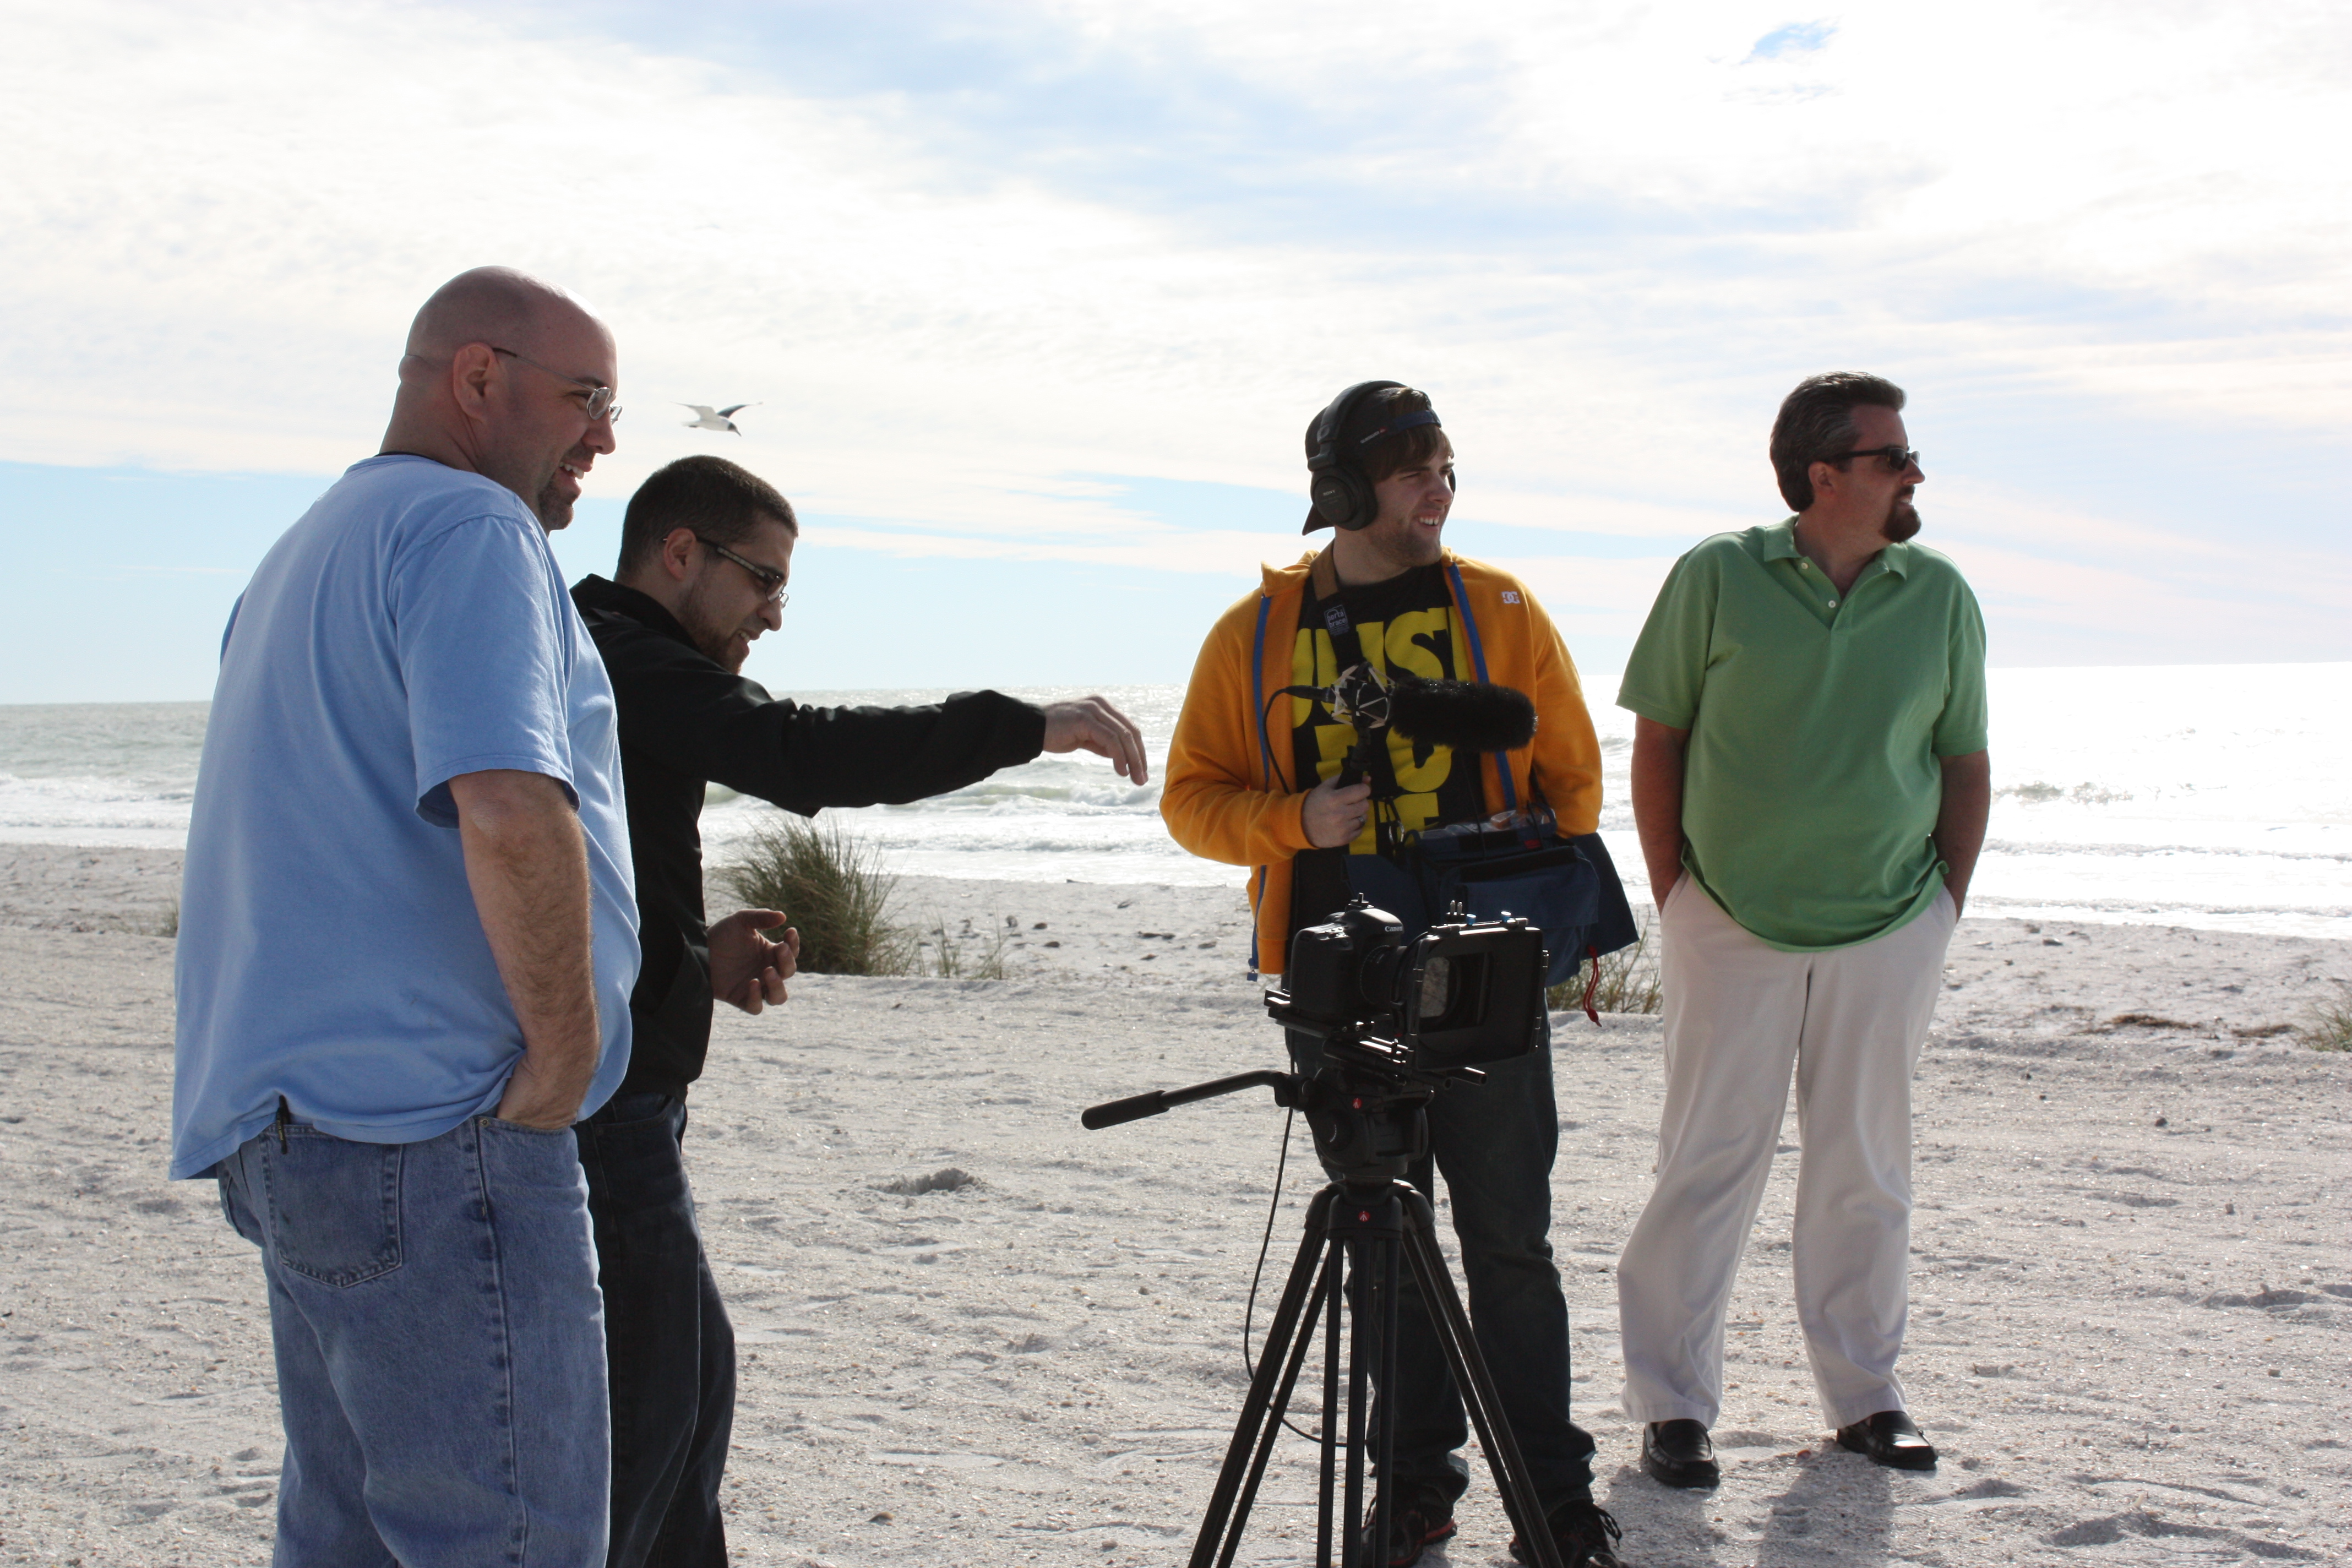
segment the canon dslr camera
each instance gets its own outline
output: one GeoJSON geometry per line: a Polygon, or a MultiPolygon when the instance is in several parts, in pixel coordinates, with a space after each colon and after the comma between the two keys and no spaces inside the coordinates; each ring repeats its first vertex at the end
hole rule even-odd
{"type": "Polygon", "coordinates": [[[1359,896],[1326,921],[1300,930],[1293,939],[1284,987],[1266,991],[1268,1014],[1287,1026],[1320,1037],[1327,1058],[1398,1076],[1427,1079],[1521,1056],[1533,1049],[1544,1015],[1548,962],[1542,931],[1519,917],[1472,922],[1457,905],[1444,921],[1408,943],[1399,920],[1359,896]]]}

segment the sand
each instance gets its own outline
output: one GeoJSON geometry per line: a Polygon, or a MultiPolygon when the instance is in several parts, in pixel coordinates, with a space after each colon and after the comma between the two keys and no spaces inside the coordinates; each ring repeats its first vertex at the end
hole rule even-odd
{"type": "MultiPolygon", "coordinates": [[[[1904,1368],[1916,1414],[1946,1457],[1932,1475],[1894,1475],[1828,1445],[1790,1317],[1786,1228],[1795,1162],[1780,1162],[1736,1296],[1718,1492],[1673,1493],[1638,1472],[1636,1434],[1618,1410],[1612,1261],[1646,1193],[1660,1079],[1655,1020],[1557,1018],[1562,1132],[1554,1236],[1572,1314],[1577,1415],[1600,1439],[1599,1489],[1634,1564],[2338,1563],[2352,1558],[2352,1200],[2346,1179],[2352,1056],[2313,1052],[2277,1028],[2352,969],[2347,944],[2165,929],[1966,921],[1955,942],[1948,996],[1920,1071],[1912,1333],[1904,1368]]],[[[1262,1091],[1096,1134],[1076,1121],[1086,1104],[1276,1062],[1280,1042],[1241,970],[1245,933],[1236,889],[919,881],[901,894],[976,958],[1011,918],[1003,980],[802,978],[784,1009],[722,1019],[688,1140],[710,1247],[744,1344],[730,1506],[739,1561],[773,1564],[1161,1563],[1183,1560],[1244,1385],[1242,1322],[1285,1120],[1262,1091]]],[[[150,852],[9,849],[0,910],[0,1561],[131,1568],[266,1563],[278,1442],[257,1257],[220,1222],[207,1184],[165,1183],[172,942],[103,926],[175,868],[150,852]]],[[[1312,1550],[1312,1450],[1295,1442],[1280,1455],[1241,1555],[1249,1562],[1304,1563],[1312,1550]]],[[[1501,1564],[1508,1531],[1482,1472],[1436,1564],[1501,1564]]],[[[1278,1280],[1314,1184],[1294,1144],[1267,1278],[1278,1280]]]]}

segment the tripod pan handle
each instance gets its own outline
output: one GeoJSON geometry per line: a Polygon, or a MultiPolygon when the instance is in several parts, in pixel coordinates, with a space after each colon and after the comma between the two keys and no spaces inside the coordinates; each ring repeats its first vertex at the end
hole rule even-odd
{"type": "Polygon", "coordinates": [[[1098,1130],[1165,1112],[1171,1107],[1164,1090],[1151,1090],[1144,1093],[1090,1108],[1081,1113],[1082,1125],[1090,1130],[1098,1130]]]}

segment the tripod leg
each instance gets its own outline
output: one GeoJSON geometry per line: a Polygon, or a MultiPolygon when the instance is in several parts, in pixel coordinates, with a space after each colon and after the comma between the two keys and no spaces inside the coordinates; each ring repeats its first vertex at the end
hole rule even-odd
{"type": "MultiPolygon", "coordinates": [[[[1348,1284],[1353,1318],[1349,1368],[1347,1475],[1340,1561],[1349,1568],[1373,1568],[1387,1557],[1386,1495],[1371,1537],[1365,1531],[1364,1494],[1370,1387],[1377,1357],[1392,1356],[1397,1329],[1395,1300],[1402,1244],[1406,1234],[1405,1215],[1391,1185],[1356,1186],[1346,1191],[1333,1208],[1332,1235],[1345,1243],[1349,1268],[1348,1284]]],[[[1379,1462],[1385,1467],[1391,1458],[1384,1439],[1379,1462]]],[[[1383,1409],[1380,1425],[1386,1431],[1393,1418],[1383,1409]]],[[[1381,1362],[1384,1376],[1392,1374],[1393,1360],[1381,1362]]],[[[1326,1408],[1327,1429],[1332,1414],[1326,1408]]]]}
{"type": "MultiPolygon", "coordinates": [[[[1367,1559],[1360,1521],[1363,1518],[1368,1391],[1372,1357],[1377,1353],[1378,1313],[1364,1310],[1365,1301],[1357,1300],[1351,1330],[1347,1405],[1348,1433],[1341,1560],[1346,1568],[1373,1568],[1367,1559]]],[[[1372,1278],[1374,1241],[1370,1237],[1354,1237],[1348,1240],[1349,1284],[1361,1290],[1372,1278]]]]}
{"type": "Polygon", "coordinates": [[[1401,1254],[1403,1236],[1379,1243],[1381,1264],[1378,1277],[1380,1294],[1375,1318],[1381,1343],[1376,1400],[1373,1471],[1377,1488],[1367,1568],[1381,1559],[1374,1554],[1387,1552],[1396,1488],[1391,1484],[1394,1469],[1394,1439],[1401,1307],[1399,1297],[1401,1254]]]}
{"type": "Polygon", "coordinates": [[[1328,1215],[1338,1188],[1327,1187],[1310,1202],[1306,1217],[1304,1237],[1261,1352],[1260,1359],[1190,1560],[1191,1568],[1211,1568],[1230,1561],[1239,1540],[1243,1518],[1234,1516],[1234,1505],[1260,1436],[1272,1419],[1278,1426],[1280,1411],[1273,1403],[1277,1382],[1292,1361],[1293,1340],[1317,1274],[1318,1259],[1325,1247],[1328,1215]]]}
{"type": "Polygon", "coordinates": [[[1418,1285],[1512,1521],[1534,1557],[1537,1568],[1562,1568],[1541,1504],[1501,1405],[1498,1393],[1436,1243],[1434,1213],[1418,1191],[1401,1182],[1396,1184],[1405,1210],[1404,1245],[1418,1285]]]}
{"type": "Polygon", "coordinates": [[[1263,1424],[1247,1479],[1234,1507],[1225,1542],[1215,1568],[1230,1568],[1264,1474],[1283,1427],[1283,1416],[1313,1341],[1314,1314],[1327,1296],[1337,1296],[1339,1269],[1338,1258],[1328,1252],[1286,1363],[1281,1384],[1268,1409],[1268,1419],[1263,1424]]]}
{"type": "Polygon", "coordinates": [[[1332,1568],[1334,1508],[1339,1451],[1337,1415],[1339,1404],[1342,1333],[1344,1249],[1334,1244],[1329,1252],[1328,1288],[1324,1302],[1327,1316],[1324,1340],[1326,1351],[1321,1449],[1318,1474],[1318,1515],[1317,1568],[1332,1568]]]}

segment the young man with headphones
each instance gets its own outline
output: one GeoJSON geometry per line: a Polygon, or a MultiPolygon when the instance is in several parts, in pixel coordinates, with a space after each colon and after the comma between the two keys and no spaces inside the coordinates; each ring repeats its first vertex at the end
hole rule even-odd
{"type": "MultiPolygon", "coordinates": [[[[1255,969],[1279,973],[1294,933],[1343,908],[1350,895],[1349,857],[1387,854],[1419,829],[1490,818],[1522,801],[1548,805],[1569,837],[1595,832],[1601,796],[1601,756],[1574,665],[1543,609],[1513,576],[1445,550],[1441,540],[1454,496],[1454,451],[1426,394],[1381,380],[1349,387],[1314,419],[1306,437],[1313,507],[1302,531],[1336,530],[1330,547],[1287,568],[1265,568],[1261,587],[1222,616],[1202,648],[1171,744],[1161,812],[1174,838],[1197,856],[1251,868],[1255,969]],[[1421,747],[1393,732],[1375,781],[1339,782],[1357,732],[1316,701],[1277,695],[1289,687],[1329,688],[1340,672],[1333,636],[1378,673],[1495,682],[1527,693],[1539,714],[1535,740],[1524,750],[1490,755],[1421,747]]],[[[1549,1245],[1550,1175],[1558,1137],[1548,1037],[1528,1056],[1488,1066],[1484,1083],[1453,1086],[1428,1109],[1431,1151],[1407,1174],[1427,1194],[1441,1172],[1452,1204],[1472,1324],[1567,1568],[1614,1568],[1617,1525],[1591,1496],[1592,1438],[1570,1421],[1568,1316],[1549,1245]]],[[[1467,1486],[1465,1414],[1417,1290],[1403,1294],[1396,1385],[1381,1393],[1395,1422],[1387,1563],[1404,1568],[1455,1531],[1454,1506],[1467,1486]]],[[[1313,1037],[1291,1035],[1294,1065],[1309,1070],[1319,1049],[1313,1037]]]]}

